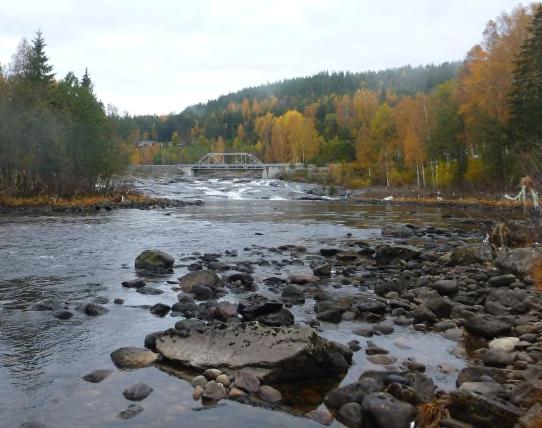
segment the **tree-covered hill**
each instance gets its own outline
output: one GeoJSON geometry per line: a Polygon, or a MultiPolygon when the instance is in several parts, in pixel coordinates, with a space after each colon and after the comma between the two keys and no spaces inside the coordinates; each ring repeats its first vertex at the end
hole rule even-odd
{"type": "Polygon", "coordinates": [[[456,77],[460,66],[460,62],[447,62],[439,65],[407,66],[379,71],[354,72],[322,72],[312,76],[294,78],[247,88],[222,96],[208,102],[194,105],[187,108],[179,114],[162,117],[151,115],[128,117],[118,117],[118,131],[124,138],[135,137],[143,138],[144,132],[148,133],[148,137],[161,142],[170,141],[174,132],[185,142],[191,142],[194,127],[203,131],[202,135],[209,139],[223,138],[227,140],[235,138],[238,126],[244,122],[239,114],[231,113],[232,105],[245,103],[262,105],[265,113],[270,112],[278,117],[289,110],[303,111],[307,106],[316,103],[321,104],[320,111],[321,119],[325,120],[325,115],[331,111],[334,99],[347,95],[351,96],[361,89],[379,92],[383,100],[389,92],[397,96],[414,95],[419,92],[429,92],[439,84],[456,77]],[[134,129],[138,129],[140,134],[134,133],[134,129]]]}

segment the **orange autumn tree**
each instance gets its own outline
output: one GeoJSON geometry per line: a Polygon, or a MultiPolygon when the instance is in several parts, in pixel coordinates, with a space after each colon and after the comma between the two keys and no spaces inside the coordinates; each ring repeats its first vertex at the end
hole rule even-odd
{"type": "Polygon", "coordinates": [[[519,6],[513,10],[511,14],[504,13],[495,20],[489,21],[483,34],[482,44],[473,47],[468,54],[458,80],[457,95],[459,102],[459,111],[464,117],[466,145],[473,156],[481,155],[490,178],[500,181],[505,175],[507,147],[504,132],[510,117],[510,102],[509,97],[513,84],[513,72],[515,68],[515,58],[519,54],[521,46],[528,34],[528,26],[532,19],[535,5],[529,7],[519,6]]]}
{"type": "Polygon", "coordinates": [[[426,109],[426,96],[422,94],[418,94],[415,98],[409,97],[403,97],[394,110],[396,129],[397,131],[398,145],[403,154],[405,166],[416,170],[416,182],[418,187],[425,184],[425,179],[424,168],[426,160],[426,153],[425,146],[427,139],[427,122],[425,113],[426,109]]]}
{"type": "Polygon", "coordinates": [[[271,145],[265,156],[266,161],[277,162],[292,162],[296,163],[310,160],[320,151],[321,140],[314,126],[314,120],[304,117],[301,113],[295,110],[289,110],[283,115],[274,119],[271,134],[271,145]]]}

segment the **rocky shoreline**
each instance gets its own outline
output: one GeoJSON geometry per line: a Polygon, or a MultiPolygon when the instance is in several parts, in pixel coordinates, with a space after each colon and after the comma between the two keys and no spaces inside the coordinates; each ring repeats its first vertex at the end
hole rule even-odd
{"type": "Polygon", "coordinates": [[[136,201],[127,200],[123,201],[112,201],[89,204],[71,204],[57,205],[53,204],[33,205],[0,205],[0,214],[11,214],[15,213],[32,214],[67,213],[91,213],[108,212],[121,209],[138,209],[142,210],[159,209],[183,207],[203,204],[202,200],[190,201],[179,200],[160,198],[150,198],[136,201]]]}
{"type": "MultiPolygon", "coordinates": [[[[192,383],[194,399],[206,406],[228,399],[296,414],[328,426],[335,419],[349,427],[409,427],[414,420],[421,427],[539,427],[542,419],[542,294],[536,288],[536,266],[542,256],[540,248],[496,248],[484,243],[482,233],[405,224],[384,226],[382,236],[362,241],[347,236],[336,240],[335,245],[312,250],[293,244],[270,248],[260,246],[209,254],[193,254],[176,265],[172,256],[158,250],[143,251],[134,262],[138,277],[121,285],[141,294],[159,295],[163,291],[146,283],[145,274],[155,277],[185,267],[189,272],[167,285],[179,295],[176,302],[158,303],[147,308],[156,317],[172,317],[172,327],[164,331],[142,333],[141,347],[122,347],[110,353],[114,365],[122,371],[154,365],[192,383]],[[464,360],[465,368],[439,367],[441,373],[456,378],[454,389],[442,389],[416,355],[403,359],[377,341],[382,337],[393,337],[400,330],[418,334],[439,335],[458,346],[454,352],[464,360]],[[329,325],[346,326],[354,339],[344,343],[322,336],[329,325]],[[294,383],[302,386],[311,382],[322,386],[318,396],[304,397],[307,388],[297,390],[295,403],[289,388],[294,383]],[[258,269],[271,266],[277,275],[259,279],[258,269]],[[356,381],[345,383],[340,380],[353,369],[360,370],[356,381]],[[308,316],[299,318],[300,307],[308,316]],[[364,360],[367,368],[358,366],[364,360]]],[[[78,311],[88,316],[100,316],[115,308],[106,300],[72,307],[61,302],[43,301],[32,309],[51,311],[53,316],[65,320],[78,311]]],[[[157,386],[138,383],[122,392],[127,400],[142,402],[157,386]]],[[[132,404],[117,416],[128,420],[145,410],[141,404],[132,404]]],[[[85,380],[96,383],[105,379],[112,370],[102,369],[84,375],[85,380]]],[[[394,349],[411,349],[407,339],[397,338],[394,349]]]]}

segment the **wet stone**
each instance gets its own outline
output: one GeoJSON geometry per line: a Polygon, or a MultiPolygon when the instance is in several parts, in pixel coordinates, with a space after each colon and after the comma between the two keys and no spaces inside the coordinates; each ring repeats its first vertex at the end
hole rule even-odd
{"type": "Polygon", "coordinates": [[[361,426],[362,422],[362,406],[358,403],[354,402],[350,402],[343,405],[339,410],[336,415],[336,419],[346,426],[350,428],[356,428],[361,426]]]}
{"type": "Polygon", "coordinates": [[[206,377],[201,375],[194,377],[191,382],[191,385],[194,387],[201,386],[202,388],[206,385],[208,381],[206,377]]]}
{"type": "Polygon", "coordinates": [[[103,315],[109,312],[110,311],[106,308],[98,304],[93,303],[89,303],[84,305],[83,309],[84,313],[90,316],[98,316],[103,315]]]}
{"type": "Polygon", "coordinates": [[[169,306],[161,303],[158,303],[150,307],[150,312],[154,315],[161,317],[165,316],[171,309],[169,306]]]}
{"type": "Polygon", "coordinates": [[[258,391],[258,396],[263,400],[272,403],[276,403],[281,401],[282,399],[282,394],[276,389],[270,386],[266,385],[261,385],[258,391]]]}
{"type": "Polygon", "coordinates": [[[110,375],[113,371],[114,370],[106,369],[100,369],[92,372],[84,376],[83,377],[84,380],[93,383],[98,383],[102,381],[110,375]]]}
{"type": "Polygon", "coordinates": [[[204,398],[216,401],[220,400],[226,397],[227,393],[225,387],[221,384],[213,380],[208,382],[204,389],[203,398],[204,398]]]}
{"type": "Polygon", "coordinates": [[[317,409],[309,412],[305,414],[306,417],[326,426],[330,425],[333,421],[333,417],[332,416],[328,411],[324,410],[317,409]]]}
{"type": "Polygon", "coordinates": [[[122,347],[111,353],[111,359],[118,368],[125,369],[143,368],[151,365],[157,360],[158,355],[151,351],[145,349],[134,347],[122,347]]]}
{"type": "Polygon", "coordinates": [[[257,392],[260,386],[260,383],[257,377],[253,374],[247,371],[242,370],[236,374],[235,379],[235,386],[240,389],[245,391],[251,393],[257,392]]]}
{"type": "Polygon", "coordinates": [[[140,401],[148,397],[152,392],[153,388],[144,383],[137,383],[124,390],[123,394],[126,399],[133,401],[140,401]]]}
{"type": "Polygon", "coordinates": [[[127,409],[119,413],[119,415],[118,415],[121,419],[126,420],[130,419],[136,416],[141,413],[144,409],[143,407],[137,404],[130,404],[127,409]]]}

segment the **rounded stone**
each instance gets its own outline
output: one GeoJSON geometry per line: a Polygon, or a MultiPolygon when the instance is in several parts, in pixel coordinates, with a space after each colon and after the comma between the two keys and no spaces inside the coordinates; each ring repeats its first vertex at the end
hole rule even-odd
{"type": "Polygon", "coordinates": [[[224,374],[221,374],[216,377],[216,382],[221,384],[227,387],[230,383],[230,379],[228,375],[224,374]]]}
{"type": "Polygon", "coordinates": [[[258,395],[262,400],[273,403],[280,402],[282,399],[282,394],[276,389],[270,386],[266,385],[261,385],[258,391],[258,395]]]}
{"type": "Polygon", "coordinates": [[[220,375],[223,373],[221,370],[211,368],[204,371],[204,376],[209,380],[214,380],[220,375]]]}
{"type": "Polygon", "coordinates": [[[194,387],[200,386],[202,388],[206,386],[207,382],[208,382],[206,377],[201,375],[194,377],[191,382],[191,385],[194,387]]]}

